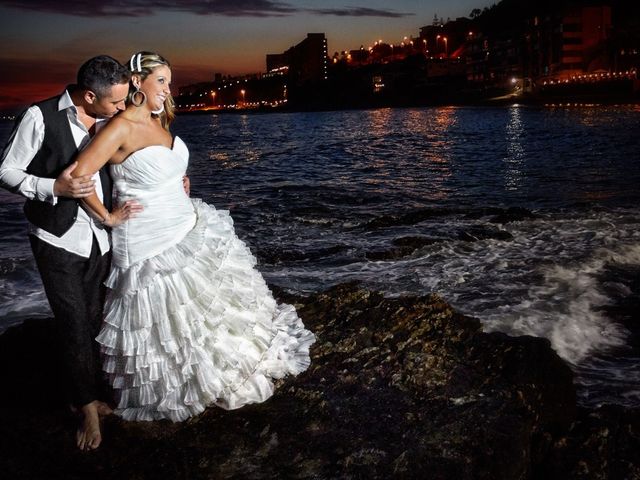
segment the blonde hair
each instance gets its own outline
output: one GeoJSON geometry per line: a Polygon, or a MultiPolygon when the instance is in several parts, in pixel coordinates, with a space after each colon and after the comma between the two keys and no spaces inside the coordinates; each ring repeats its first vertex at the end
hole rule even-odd
{"type": "MultiPolygon", "coordinates": [[[[156,53],[147,51],[142,51],[133,55],[126,65],[133,75],[138,75],[142,81],[158,67],[162,66],[171,67],[168,61],[160,55],[156,53]]],[[[159,115],[163,127],[167,130],[175,117],[175,103],[171,93],[165,98],[164,105],[164,110],[159,115]]],[[[128,104],[132,103],[132,97],[137,89],[131,81],[127,101],[128,104]]]]}

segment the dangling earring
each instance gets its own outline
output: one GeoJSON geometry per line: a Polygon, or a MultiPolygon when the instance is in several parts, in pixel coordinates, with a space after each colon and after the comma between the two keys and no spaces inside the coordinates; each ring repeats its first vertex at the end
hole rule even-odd
{"type": "Polygon", "coordinates": [[[146,102],[146,94],[138,88],[137,86],[135,91],[131,96],[131,102],[134,106],[139,107],[143,106],[146,102]],[[135,100],[139,97],[138,96],[142,97],[139,101],[135,100]]]}

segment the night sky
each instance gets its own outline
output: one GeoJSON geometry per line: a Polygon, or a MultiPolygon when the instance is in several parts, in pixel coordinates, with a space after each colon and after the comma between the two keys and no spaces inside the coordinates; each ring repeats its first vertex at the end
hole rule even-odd
{"type": "Polygon", "coordinates": [[[68,83],[73,83],[78,65],[93,55],[105,53],[123,61],[139,50],[154,50],[167,57],[174,67],[173,87],[213,79],[213,73],[238,74],[261,72],[265,70],[265,54],[279,53],[303,40],[308,32],[321,32],[327,35],[330,56],[335,51],[370,46],[376,39],[398,44],[405,36],[417,36],[421,27],[432,23],[435,14],[445,19],[466,16],[475,8],[483,8],[497,2],[489,0],[342,0],[313,1],[309,0],[193,0],[183,1],[161,0],[107,0],[89,1],[67,0],[0,0],[0,73],[0,110],[14,109],[57,93],[68,83]]]}

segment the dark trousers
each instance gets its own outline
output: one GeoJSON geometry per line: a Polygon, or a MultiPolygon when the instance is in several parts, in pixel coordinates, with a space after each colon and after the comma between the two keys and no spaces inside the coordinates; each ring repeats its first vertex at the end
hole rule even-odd
{"type": "Polygon", "coordinates": [[[101,255],[97,241],[94,236],[90,258],[87,259],[51,245],[30,234],[31,246],[42,280],[47,297],[55,318],[57,336],[55,340],[60,347],[63,374],[65,378],[66,390],[69,394],[69,401],[76,406],[85,405],[104,396],[99,346],[95,339],[100,330],[106,288],[102,285],[109,270],[110,254],[101,255]]]}

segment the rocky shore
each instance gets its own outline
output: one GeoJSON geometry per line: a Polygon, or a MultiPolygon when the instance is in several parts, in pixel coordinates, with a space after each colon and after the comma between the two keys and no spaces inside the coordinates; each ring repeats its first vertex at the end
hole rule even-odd
{"type": "Polygon", "coordinates": [[[76,451],[73,438],[75,420],[62,405],[49,319],[33,319],[0,335],[0,372],[3,388],[0,405],[0,477],[10,479],[253,479],[374,479],[401,478],[456,479],[640,479],[640,411],[611,406],[588,410],[577,407],[572,372],[544,339],[482,332],[479,321],[459,314],[438,296],[388,298],[346,283],[304,299],[277,292],[281,300],[296,304],[306,325],[319,336],[312,350],[312,367],[299,377],[282,381],[272,400],[231,412],[211,408],[199,417],[178,425],[167,422],[128,423],[111,416],[104,421],[104,441],[99,450],[87,454],[76,451]]]}

